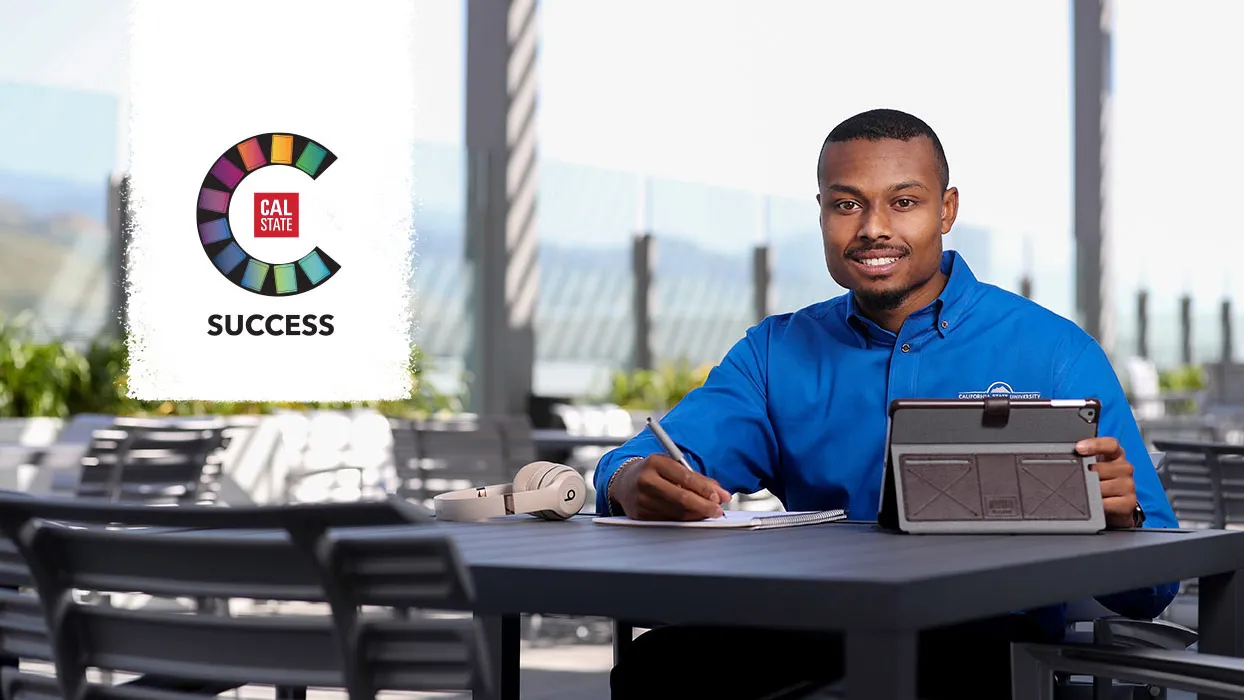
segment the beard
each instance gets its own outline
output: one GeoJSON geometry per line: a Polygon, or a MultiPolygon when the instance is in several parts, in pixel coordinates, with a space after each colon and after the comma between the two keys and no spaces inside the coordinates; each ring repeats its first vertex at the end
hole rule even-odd
{"type": "MultiPolygon", "coordinates": [[[[874,311],[883,312],[893,311],[899,307],[913,291],[912,286],[907,288],[895,289],[876,292],[855,291],[857,301],[866,308],[874,311]]],[[[854,260],[864,253],[876,251],[892,251],[898,257],[909,258],[912,252],[909,246],[903,245],[875,244],[873,245],[860,245],[847,252],[844,257],[850,260],[854,260]]]]}
{"type": "Polygon", "coordinates": [[[877,292],[854,291],[858,302],[867,309],[878,311],[891,311],[898,308],[911,293],[912,289],[899,289],[877,292]]]}

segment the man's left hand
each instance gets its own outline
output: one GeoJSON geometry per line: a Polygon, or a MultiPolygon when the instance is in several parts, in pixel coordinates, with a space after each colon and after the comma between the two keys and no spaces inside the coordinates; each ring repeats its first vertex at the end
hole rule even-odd
{"type": "Polygon", "coordinates": [[[1103,500],[1106,525],[1110,528],[1135,528],[1134,512],[1138,503],[1133,476],[1134,468],[1127,460],[1124,450],[1115,438],[1101,437],[1082,441],[1075,446],[1078,453],[1087,456],[1095,456],[1099,459],[1091,468],[1098,473],[1103,500]]]}

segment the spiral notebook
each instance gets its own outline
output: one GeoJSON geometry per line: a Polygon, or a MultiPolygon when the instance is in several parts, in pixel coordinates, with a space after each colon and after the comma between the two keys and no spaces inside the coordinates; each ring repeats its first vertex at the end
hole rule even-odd
{"type": "Polygon", "coordinates": [[[797,511],[793,512],[779,511],[724,511],[723,517],[694,521],[675,521],[637,520],[624,516],[595,517],[594,522],[598,524],[655,527],[762,529],[784,528],[833,522],[846,519],[846,511],[838,509],[823,511],[797,511]]]}

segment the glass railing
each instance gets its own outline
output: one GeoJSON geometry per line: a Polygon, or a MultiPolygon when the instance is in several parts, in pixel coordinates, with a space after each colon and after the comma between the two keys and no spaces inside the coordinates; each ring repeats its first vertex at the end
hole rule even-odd
{"type": "Polygon", "coordinates": [[[547,395],[573,395],[602,387],[607,370],[632,363],[634,334],[632,300],[634,291],[631,260],[633,239],[640,228],[640,181],[634,174],[542,159],[539,165],[540,189],[538,207],[540,287],[535,319],[536,361],[534,380],[536,393],[547,395]]]}
{"type": "Polygon", "coordinates": [[[652,348],[656,361],[686,360],[696,365],[715,364],[754,321],[754,283],[751,263],[753,246],[767,238],[763,199],[752,193],[653,177],[647,183],[649,215],[645,217],[657,242],[656,303],[652,348]]]}
{"type": "Polygon", "coordinates": [[[832,279],[827,271],[819,223],[819,208],[812,194],[805,198],[771,197],[766,198],[768,232],[766,241],[771,246],[773,277],[771,285],[774,311],[780,313],[791,312],[840,294],[844,291],[832,279]]]}
{"type": "Polygon", "coordinates": [[[446,358],[462,357],[467,350],[470,337],[470,271],[464,256],[466,162],[461,148],[439,144],[420,143],[416,146],[414,162],[415,203],[414,207],[415,255],[411,282],[413,307],[418,322],[415,335],[416,342],[431,356],[446,358]]]}
{"type": "Polygon", "coordinates": [[[117,102],[110,96],[58,88],[0,82],[0,203],[0,314],[10,317],[26,312],[32,315],[31,331],[41,340],[87,341],[111,322],[112,288],[116,278],[109,218],[110,178],[115,168],[117,102]],[[46,138],[29,138],[32,133],[46,138]]]}
{"type": "MultiPolygon", "coordinates": [[[[1184,339],[1181,312],[1182,294],[1150,292],[1148,301],[1147,344],[1149,358],[1158,368],[1175,368],[1185,364],[1184,339]]],[[[1223,356],[1223,330],[1220,295],[1201,294],[1192,293],[1191,334],[1191,363],[1195,365],[1220,362],[1223,356]]],[[[1140,354],[1137,293],[1133,292],[1116,295],[1115,302],[1116,337],[1113,355],[1116,359],[1140,354]]],[[[1239,301],[1233,304],[1230,329],[1232,342],[1232,360],[1238,362],[1244,355],[1244,317],[1239,301]]]]}
{"type": "MultiPolygon", "coordinates": [[[[767,244],[772,272],[769,313],[788,313],[843,293],[826,270],[815,200],[773,196],[626,173],[545,159],[539,163],[538,236],[539,291],[534,322],[536,343],[535,392],[547,395],[600,394],[614,369],[631,367],[635,359],[633,247],[637,232],[648,231],[656,241],[651,349],[657,364],[686,359],[694,365],[715,364],[755,321],[753,250],[767,244]]],[[[107,173],[96,184],[40,173],[0,171],[0,312],[32,311],[45,337],[87,339],[101,331],[113,315],[111,291],[116,272],[112,254],[107,173]]],[[[469,367],[475,308],[472,298],[473,267],[467,259],[467,157],[459,145],[418,143],[415,156],[415,270],[411,279],[416,341],[431,361],[434,381],[448,389],[459,388],[469,367]]],[[[979,279],[1018,293],[1025,270],[1030,270],[1034,300],[1074,320],[1073,263],[1052,264],[1058,250],[1025,262],[1023,240],[977,225],[960,224],[943,241],[966,256],[979,279]]],[[[1182,363],[1178,294],[1155,295],[1150,299],[1149,346],[1152,359],[1162,368],[1182,363]]],[[[1194,362],[1216,361],[1220,355],[1219,298],[1194,297],[1194,362]]],[[[1136,352],[1135,294],[1115,290],[1116,359],[1136,352]]],[[[1244,330],[1234,324],[1235,347],[1244,352],[1244,330]]]]}

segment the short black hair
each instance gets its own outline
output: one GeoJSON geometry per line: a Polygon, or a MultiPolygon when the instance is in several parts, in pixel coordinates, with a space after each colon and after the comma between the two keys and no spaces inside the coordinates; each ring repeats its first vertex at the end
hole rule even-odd
{"type": "Polygon", "coordinates": [[[817,176],[819,185],[825,150],[830,143],[866,139],[870,141],[877,141],[883,139],[895,139],[905,141],[922,136],[928,137],[933,145],[943,192],[949,185],[949,166],[941,143],[935,132],[922,120],[908,113],[891,109],[875,109],[854,115],[842,122],[831,131],[823,144],[817,165],[817,176]]]}

